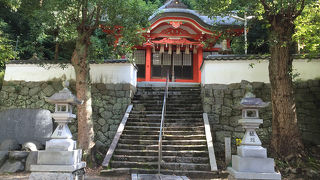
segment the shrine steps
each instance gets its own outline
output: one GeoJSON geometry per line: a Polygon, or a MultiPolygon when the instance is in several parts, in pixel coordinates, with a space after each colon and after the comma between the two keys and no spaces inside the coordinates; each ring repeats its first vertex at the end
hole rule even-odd
{"type": "MultiPolygon", "coordinates": [[[[217,177],[218,172],[212,172],[211,170],[203,117],[202,105],[200,96],[201,90],[199,85],[188,87],[170,87],[169,90],[167,109],[164,127],[163,143],[163,161],[161,164],[161,174],[185,175],[191,178],[194,177],[212,178],[217,177]]],[[[133,100],[133,108],[130,113],[123,131],[109,165],[110,169],[102,171],[100,175],[106,175],[115,172],[124,170],[130,173],[158,173],[158,144],[164,88],[156,87],[138,87],[133,100]]]]}

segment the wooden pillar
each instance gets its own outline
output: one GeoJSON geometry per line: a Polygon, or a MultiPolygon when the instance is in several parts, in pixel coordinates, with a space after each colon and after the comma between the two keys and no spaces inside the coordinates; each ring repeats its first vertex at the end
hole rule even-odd
{"type": "Polygon", "coordinates": [[[197,51],[198,55],[197,53],[198,60],[197,69],[198,73],[197,71],[197,82],[200,83],[201,81],[201,72],[200,68],[202,64],[203,58],[203,48],[201,47],[199,47],[197,51]]]}
{"type": "Polygon", "coordinates": [[[146,57],[145,72],[145,81],[151,81],[151,60],[152,52],[152,48],[151,46],[147,46],[146,49],[146,57]]]}
{"type": "Polygon", "coordinates": [[[194,53],[193,56],[193,80],[197,82],[198,80],[198,57],[196,53],[194,53]]]}
{"type": "Polygon", "coordinates": [[[230,49],[231,47],[231,43],[230,39],[227,39],[227,48],[230,49]]]}

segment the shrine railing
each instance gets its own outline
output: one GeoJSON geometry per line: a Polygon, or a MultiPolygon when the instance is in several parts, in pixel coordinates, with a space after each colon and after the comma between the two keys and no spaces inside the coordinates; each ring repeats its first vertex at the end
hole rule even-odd
{"type": "Polygon", "coordinates": [[[158,174],[160,174],[162,158],[162,143],[163,129],[165,119],[166,111],[166,101],[168,96],[168,92],[169,72],[167,72],[166,83],[164,95],[163,105],[162,108],[161,121],[159,134],[158,149],[158,174]]]}

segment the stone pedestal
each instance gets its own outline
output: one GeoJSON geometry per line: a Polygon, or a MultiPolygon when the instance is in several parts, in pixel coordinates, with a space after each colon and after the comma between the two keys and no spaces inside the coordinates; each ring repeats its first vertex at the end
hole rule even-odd
{"type": "Polygon", "coordinates": [[[84,173],[83,167],[86,167],[86,163],[81,161],[82,153],[82,149],[76,149],[76,142],[70,139],[53,139],[46,142],[46,149],[38,152],[38,159],[36,165],[31,165],[31,170],[32,172],[28,180],[56,180],[61,179],[68,180],[81,179],[84,173]]]}

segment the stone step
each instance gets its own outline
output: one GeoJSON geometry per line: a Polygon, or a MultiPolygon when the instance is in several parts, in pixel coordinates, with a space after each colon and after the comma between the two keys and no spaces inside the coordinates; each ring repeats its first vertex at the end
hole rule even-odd
{"type": "MultiPolygon", "coordinates": [[[[202,114],[203,112],[204,111],[199,111],[193,110],[187,111],[183,110],[185,111],[173,111],[170,109],[166,109],[166,115],[173,114],[202,114]]],[[[157,111],[140,111],[134,110],[129,114],[144,114],[142,115],[147,114],[157,114],[161,115],[162,111],[161,110],[157,111]]]]}
{"type": "MultiPolygon", "coordinates": [[[[183,103],[188,102],[200,104],[201,103],[201,99],[200,97],[198,98],[188,98],[184,97],[186,98],[170,98],[165,101],[168,103],[183,103]]],[[[152,103],[163,104],[163,97],[159,98],[153,97],[150,97],[146,98],[133,98],[132,101],[134,101],[136,103],[142,102],[145,103],[152,103]]]]}
{"type": "MultiPolygon", "coordinates": [[[[156,122],[145,122],[133,121],[129,120],[126,124],[128,126],[145,126],[160,127],[160,120],[156,122]]],[[[200,126],[204,124],[201,122],[194,122],[186,123],[188,122],[171,123],[166,121],[164,124],[164,127],[180,127],[193,125],[194,126],[200,126]]]]}
{"type": "MultiPolygon", "coordinates": [[[[176,170],[184,169],[185,170],[195,170],[210,171],[210,166],[207,164],[203,164],[185,163],[162,163],[161,166],[161,168],[165,169],[176,170]]],[[[122,161],[111,161],[111,167],[116,168],[122,167],[133,168],[140,168],[153,169],[157,169],[158,167],[158,162],[140,162],[122,161]]]]}
{"type": "MultiPolygon", "coordinates": [[[[196,118],[200,118],[204,115],[201,113],[197,113],[199,114],[166,114],[165,118],[186,118],[184,117],[192,118],[190,117],[196,118]]],[[[129,118],[144,118],[157,119],[161,119],[161,114],[131,114],[130,112],[129,118]]]]}
{"type": "MultiPolygon", "coordinates": [[[[186,104],[184,105],[189,104],[189,105],[192,104],[196,104],[198,106],[202,106],[201,103],[201,99],[195,99],[197,100],[189,99],[177,99],[173,100],[169,100],[167,101],[167,105],[175,104],[179,104],[181,105],[186,104]]],[[[160,100],[156,99],[139,100],[134,99],[132,101],[133,104],[153,105],[162,105],[163,103],[163,99],[160,100]]]]}
{"type": "MultiPolygon", "coordinates": [[[[176,90],[181,91],[185,90],[188,91],[197,91],[201,90],[200,86],[195,86],[197,87],[170,87],[169,86],[168,91],[178,91],[176,90]]],[[[165,87],[138,87],[137,90],[152,91],[164,91],[165,89],[165,87]]]]}
{"type": "MultiPolygon", "coordinates": [[[[203,125],[203,118],[197,117],[199,118],[191,117],[186,117],[179,119],[181,118],[174,118],[166,117],[165,119],[165,123],[194,123],[201,122],[203,125]]],[[[146,118],[133,117],[129,117],[127,121],[128,122],[146,122],[155,123],[159,123],[161,122],[161,118],[160,116],[157,118],[150,118],[144,117],[146,118]]]]}
{"type": "MultiPolygon", "coordinates": [[[[196,151],[207,150],[207,146],[205,145],[163,145],[162,147],[163,151],[196,151]]],[[[158,150],[158,145],[141,145],[123,144],[119,143],[117,147],[117,148],[122,149],[139,150],[158,150]]]]}
{"type": "MultiPolygon", "coordinates": [[[[204,126],[180,126],[178,127],[166,127],[165,126],[164,131],[168,132],[166,131],[193,131],[191,132],[197,131],[201,131],[201,129],[204,133],[204,126]]],[[[148,131],[159,131],[160,127],[143,126],[126,126],[126,130],[134,130],[141,131],[139,130],[145,131],[143,130],[148,131]]]]}
{"type": "MultiPolygon", "coordinates": [[[[178,108],[185,107],[202,107],[202,106],[201,102],[191,103],[190,101],[187,103],[181,103],[167,102],[166,106],[167,108],[174,107],[180,107],[178,108]]],[[[149,102],[141,101],[138,102],[137,100],[133,100],[132,103],[134,104],[133,107],[135,107],[139,105],[142,105],[146,107],[161,107],[162,109],[163,101],[153,101],[149,102]]]]}
{"type": "MultiPolygon", "coordinates": [[[[163,150],[162,152],[163,156],[172,156],[191,157],[208,157],[208,151],[204,150],[200,150],[198,151],[194,150],[194,151],[189,150],[181,151],[173,151],[163,150]]],[[[158,154],[158,150],[139,150],[121,149],[116,149],[114,153],[117,155],[129,155],[148,156],[157,156],[158,154]]]]}
{"type": "MultiPolygon", "coordinates": [[[[170,95],[170,93],[167,97],[168,100],[176,99],[180,100],[178,99],[201,99],[201,98],[200,94],[188,94],[174,95],[170,95]]],[[[148,95],[143,94],[141,95],[134,95],[134,99],[144,99],[142,100],[149,99],[162,99],[164,98],[164,94],[160,95],[148,95]]]]}
{"type": "MultiPolygon", "coordinates": [[[[123,134],[134,135],[159,135],[159,130],[147,130],[145,129],[137,131],[136,129],[132,130],[125,129],[123,132],[123,134]]],[[[202,131],[183,131],[179,130],[173,131],[169,131],[165,130],[164,133],[164,134],[169,135],[189,135],[200,134],[204,134],[204,130],[202,131]]]]}
{"type": "MultiPolygon", "coordinates": [[[[174,106],[166,106],[167,111],[203,111],[203,108],[200,106],[189,106],[191,107],[187,106],[176,107],[174,106]]],[[[145,109],[145,111],[162,111],[162,106],[146,106],[145,109]]],[[[133,107],[133,111],[137,111],[138,108],[138,111],[140,110],[139,107],[137,108],[133,107]]]]}
{"type": "MultiPolygon", "coordinates": [[[[196,96],[200,96],[201,94],[201,92],[199,91],[169,91],[168,94],[168,96],[179,96],[183,95],[183,96],[187,95],[196,96]]],[[[164,91],[139,91],[135,93],[135,96],[164,96],[164,91]]]]}
{"type": "MultiPolygon", "coordinates": [[[[213,172],[209,171],[202,171],[182,170],[174,170],[162,169],[161,168],[160,173],[166,175],[186,176],[189,178],[198,180],[213,179],[226,179],[228,175],[229,174],[225,171],[220,172],[218,171],[213,172]]],[[[151,169],[133,168],[113,168],[111,169],[99,171],[101,176],[105,176],[112,177],[118,174],[129,174],[127,175],[136,174],[155,174],[159,173],[157,169],[151,169]]]]}
{"type": "MultiPolygon", "coordinates": [[[[205,140],[163,140],[163,145],[206,145],[207,143],[207,141],[205,140]]],[[[158,145],[158,140],[150,140],[134,139],[130,139],[120,138],[119,143],[124,144],[132,144],[149,145],[158,145]]]]}
{"type": "MultiPolygon", "coordinates": [[[[170,156],[162,156],[162,160],[165,162],[174,162],[193,163],[207,163],[209,162],[209,158],[207,157],[188,157],[170,156]]],[[[158,156],[136,156],[118,155],[114,155],[113,158],[113,160],[120,161],[124,161],[141,162],[158,162],[158,156]]]]}
{"type": "MultiPolygon", "coordinates": [[[[204,140],[206,138],[204,134],[192,135],[168,135],[164,134],[163,136],[163,140],[204,140]]],[[[122,133],[121,138],[128,139],[136,139],[153,140],[157,140],[159,139],[159,135],[135,135],[123,134],[122,133]]]]}

